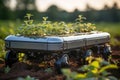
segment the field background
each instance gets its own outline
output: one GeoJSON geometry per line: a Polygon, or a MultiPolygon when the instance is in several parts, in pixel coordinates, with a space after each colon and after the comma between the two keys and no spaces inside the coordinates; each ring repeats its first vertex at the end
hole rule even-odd
{"type": "MultiPolygon", "coordinates": [[[[5,53],[6,55],[5,46],[5,41],[4,43],[5,38],[9,35],[16,34],[17,32],[17,28],[21,26],[24,22],[25,18],[26,20],[25,16],[27,13],[31,13],[33,15],[32,18],[36,24],[42,21],[43,17],[48,17],[48,21],[49,20],[53,22],[58,22],[62,21],[68,24],[71,23],[75,23],[75,19],[79,16],[77,15],[82,15],[87,18],[86,19],[85,22],[95,23],[97,29],[96,30],[100,31],[109,32],[111,35],[110,45],[112,46],[112,55],[110,56],[111,60],[111,63],[113,63],[119,67],[118,69],[115,69],[111,70],[112,75],[120,79],[120,35],[120,0],[0,0],[0,80],[16,80],[16,78],[21,77],[26,77],[30,78],[30,76],[33,77],[35,77],[41,80],[65,80],[65,76],[63,75],[56,74],[55,68],[51,68],[45,67],[42,68],[38,66],[40,64],[34,64],[34,63],[31,65],[21,62],[16,63],[10,68],[5,66],[5,53]],[[40,8],[45,11],[41,11],[37,9],[40,8]],[[45,6],[47,6],[49,7],[45,10],[45,6]],[[82,7],[84,7],[84,10],[81,10],[82,7]],[[53,71],[51,74],[51,70],[53,71]]],[[[70,61],[71,62],[70,67],[71,70],[76,71],[82,66],[83,66],[80,62],[80,61],[73,57],[75,55],[72,55],[73,59],[72,57],[70,61]]],[[[31,79],[27,79],[26,80],[29,80],[31,80],[31,79]]],[[[101,55],[102,54],[98,55],[101,56],[101,55]]],[[[101,76],[101,75],[102,74],[98,75],[101,76]]],[[[25,80],[26,79],[24,79],[21,80],[25,80]]],[[[32,79],[33,80],[35,80],[36,79],[32,79]]]]}

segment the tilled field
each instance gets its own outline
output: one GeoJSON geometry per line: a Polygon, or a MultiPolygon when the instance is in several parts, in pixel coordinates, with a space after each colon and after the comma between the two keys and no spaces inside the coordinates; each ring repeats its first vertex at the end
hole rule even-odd
{"type": "MultiPolygon", "coordinates": [[[[34,64],[35,65],[29,65],[25,63],[20,62],[13,64],[13,65],[8,73],[5,73],[4,70],[5,69],[4,64],[4,60],[0,60],[0,80],[15,80],[19,77],[25,77],[29,75],[30,76],[40,80],[65,80],[65,76],[61,74],[58,74],[55,69],[54,67],[51,67],[49,71],[49,68],[46,68],[42,67],[42,68],[34,64]]],[[[113,49],[112,58],[112,62],[114,61],[118,62],[119,69],[117,70],[111,70],[110,72],[116,77],[120,79],[120,46],[115,46],[117,47],[113,47],[112,51],[113,49]]],[[[78,64],[79,62],[73,59],[70,60],[70,66],[68,67],[72,70],[77,71],[77,69],[82,65],[78,64]]]]}

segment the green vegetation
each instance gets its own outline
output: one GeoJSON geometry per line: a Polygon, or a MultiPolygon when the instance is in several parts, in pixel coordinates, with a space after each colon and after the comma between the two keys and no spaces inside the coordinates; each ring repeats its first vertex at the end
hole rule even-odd
{"type": "Polygon", "coordinates": [[[35,78],[28,75],[29,76],[27,76],[24,78],[20,77],[16,80],[37,80],[39,79],[35,79],[35,78]]]}
{"type": "Polygon", "coordinates": [[[85,65],[78,69],[78,72],[71,71],[70,69],[62,69],[63,74],[65,75],[67,79],[65,80],[117,80],[117,78],[109,74],[111,73],[107,72],[108,69],[117,69],[118,67],[116,65],[112,64],[109,63],[100,58],[96,58],[94,61],[87,65],[85,65]]]}
{"type": "MultiPolygon", "coordinates": [[[[0,58],[4,58],[4,52],[5,54],[4,47],[4,38],[9,35],[12,34],[16,34],[17,32],[18,27],[23,26],[24,26],[23,21],[16,20],[18,21],[0,21],[0,58]]],[[[116,45],[120,45],[119,38],[120,40],[120,31],[119,33],[120,27],[120,23],[95,23],[97,27],[97,30],[109,32],[111,35],[111,45],[116,46],[116,45]]],[[[58,23],[58,22],[54,22],[46,21],[47,20],[45,16],[43,19],[43,22],[39,22],[42,23],[46,23],[48,25],[49,23],[49,26],[48,31],[47,34],[55,34],[51,31],[50,31],[51,29],[50,30],[51,26],[54,26],[53,30],[55,30],[57,34],[58,35],[62,33],[64,31],[61,31],[61,33],[57,33],[59,32],[58,30],[57,32],[59,26],[62,26],[62,29],[61,30],[67,31],[71,33],[75,32],[73,30],[73,28],[71,28],[72,24],[74,23],[71,23],[59,22],[59,24],[60,25],[56,26],[58,23]],[[63,28],[63,26],[66,26],[66,28],[63,28]],[[68,27],[69,25],[70,27],[68,27]],[[67,29],[68,28],[70,29],[67,29]]],[[[77,23],[78,19],[76,22],[76,24],[75,23],[73,24],[78,25],[79,27],[79,23],[77,23]]],[[[40,34],[43,35],[45,36],[45,34],[40,34]]],[[[41,29],[43,28],[45,27],[41,27],[41,29]]],[[[78,28],[76,31],[79,30],[78,28]]],[[[92,25],[89,23],[88,23],[88,24],[92,25]]],[[[29,31],[31,31],[30,29],[29,31]]],[[[37,34],[36,32],[35,34],[37,34]]]]}
{"type": "Polygon", "coordinates": [[[19,34],[23,36],[30,36],[34,37],[32,36],[39,37],[48,36],[55,35],[59,36],[60,35],[70,35],[76,33],[85,32],[89,32],[94,31],[96,27],[95,26],[95,25],[91,23],[87,23],[83,21],[86,19],[86,18],[81,15],[80,14],[74,23],[57,22],[53,22],[46,20],[49,18],[47,17],[43,17],[43,21],[40,23],[38,23],[34,24],[33,20],[30,18],[34,15],[28,14],[26,14],[26,20],[24,20],[24,24],[23,25],[19,27],[18,31],[18,35],[19,34]]]}
{"type": "Polygon", "coordinates": [[[17,26],[21,24],[21,22],[19,21],[14,21],[16,22],[12,21],[0,21],[0,58],[4,58],[5,53],[4,40],[5,37],[11,34],[15,34],[16,32],[17,26]]]}
{"type": "Polygon", "coordinates": [[[119,32],[120,28],[120,23],[96,23],[97,27],[98,30],[108,32],[111,34],[111,43],[110,41],[111,45],[115,46],[119,46],[120,44],[119,39],[120,41],[120,30],[119,32]]]}
{"type": "Polygon", "coordinates": [[[11,70],[11,68],[7,66],[6,68],[5,66],[4,72],[7,73],[11,70]]]}

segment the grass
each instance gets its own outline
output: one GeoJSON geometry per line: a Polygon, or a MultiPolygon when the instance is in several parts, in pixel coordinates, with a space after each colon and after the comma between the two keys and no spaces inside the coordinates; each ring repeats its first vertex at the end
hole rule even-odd
{"type": "Polygon", "coordinates": [[[112,37],[119,36],[120,36],[120,30],[119,32],[120,28],[120,23],[96,23],[98,30],[105,31],[110,33],[112,37]]]}
{"type": "Polygon", "coordinates": [[[97,27],[98,30],[108,32],[111,34],[111,39],[110,44],[114,46],[119,46],[120,44],[120,40],[119,42],[120,36],[120,30],[119,32],[120,28],[120,23],[96,23],[97,27]],[[118,40],[118,38],[119,38],[119,39],[118,40]]]}
{"type": "MultiPolygon", "coordinates": [[[[15,34],[16,32],[17,27],[21,26],[21,23],[23,23],[23,21],[16,20],[18,21],[0,21],[0,57],[3,57],[5,52],[4,49],[4,38],[9,35],[11,34],[15,34]]],[[[97,27],[97,30],[108,32],[111,34],[111,43],[110,41],[111,45],[116,46],[116,45],[120,45],[120,43],[118,39],[115,37],[119,37],[118,36],[120,37],[120,31],[119,32],[120,28],[120,23],[105,23],[101,22],[103,23],[95,23],[97,27]]]]}
{"type": "Polygon", "coordinates": [[[16,32],[16,30],[19,24],[20,26],[21,22],[19,20],[17,21],[0,21],[0,58],[4,58],[5,52],[4,41],[5,37],[11,34],[15,34],[16,32]]]}

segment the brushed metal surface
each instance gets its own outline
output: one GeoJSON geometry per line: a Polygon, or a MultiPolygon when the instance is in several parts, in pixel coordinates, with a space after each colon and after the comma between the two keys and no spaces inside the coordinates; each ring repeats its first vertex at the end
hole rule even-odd
{"type": "Polygon", "coordinates": [[[52,51],[57,50],[64,50],[69,49],[82,47],[91,45],[95,45],[105,43],[110,41],[110,34],[106,32],[98,32],[100,33],[96,32],[98,33],[86,34],[82,35],[66,36],[53,36],[39,37],[35,38],[20,36],[11,35],[5,38],[5,42],[6,48],[10,48],[23,49],[27,49],[42,50],[47,50],[49,51],[54,50],[52,51]]]}

